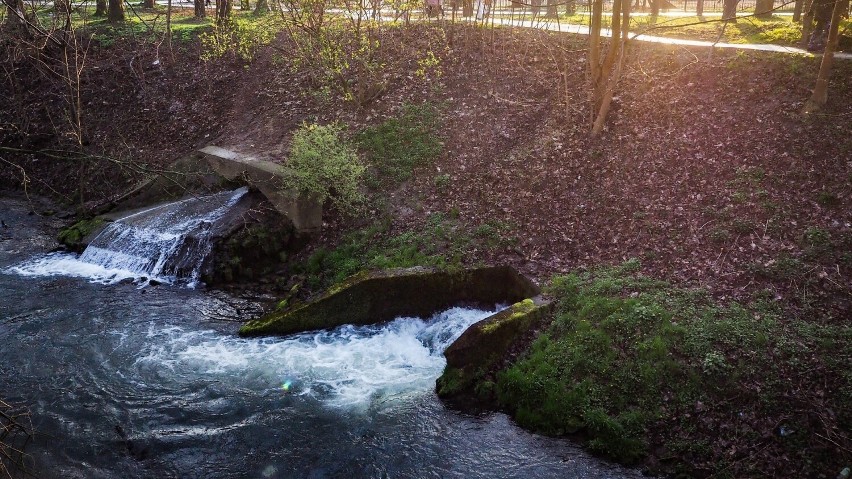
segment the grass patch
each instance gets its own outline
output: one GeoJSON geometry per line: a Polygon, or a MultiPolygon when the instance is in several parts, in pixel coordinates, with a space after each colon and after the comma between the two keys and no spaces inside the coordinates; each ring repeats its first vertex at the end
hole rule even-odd
{"type": "MultiPolygon", "coordinates": [[[[762,439],[756,432],[770,423],[797,430],[795,437],[777,436],[784,453],[799,454],[802,440],[811,441],[822,426],[808,422],[801,411],[792,419],[786,401],[815,367],[820,373],[814,383],[830,378],[823,401],[833,409],[850,411],[852,379],[846,366],[852,358],[847,344],[852,334],[850,325],[829,326],[784,319],[781,308],[767,295],[758,295],[750,304],[716,304],[704,291],[678,288],[637,274],[639,263],[634,260],[617,267],[555,277],[548,291],[558,302],[557,314],[548,329],[537,338],[525,356],[498,376],[497,393],[502,406],[510,410],[521,425],[547,434],[584,433],[592,450],[624,463],[638,462],[650,452],[673,456],[689,451],[691,464],[712,464],[715,473],[756,474],[759,462],[748,456],[734,463],[719,445],[735,434],[743,441],[762,439]],[[732,430],[725,434],[716,433],[721,425],[732,430]],[[731,417],[740,418],[731,426],[731,417]]],[[[850,414],[844,413],[835,426],[849,428],[850,414]]],[[[834,459],[839,461],[840,449],[834,450],[834,459]]],[[[823,406],[812,406],[814,415],[823,406]]]]}
{"type": "Polygon", "coordinates": [[[345,234],[334,249],[319,249],[295,268],[295,272],[306,275],[306,284],[312,289],[327,288],[360,271],[366,270],[421,266],[431,266],[451,269],[461,267],[467,255],[476,249],[490,250],[510,245],[515,241],[509,225],[495,222],[488,222],[476,227],[463,224],[457,218],[440,212],[430,216],[420,229],[396,234],[391,234],[389,221],[379,221],[368,227],[345,234]]]}
{"type": "Polygon", "coordinates": [[[418,166],[426,164],[439,155],[442,149],[442,144],[437,133],[437,125],[439,118],[438,109],[433,105],[425,103],[419,105],[407,104],[403,106],[398,116],[387,120],[378,125],[366,128],[354,138],[375,169],[373,182],[375,187],[388,186],[408,180],[418,166]]]}

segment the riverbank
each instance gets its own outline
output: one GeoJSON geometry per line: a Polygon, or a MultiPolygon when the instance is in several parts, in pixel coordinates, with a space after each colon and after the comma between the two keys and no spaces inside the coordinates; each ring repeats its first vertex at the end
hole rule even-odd
{"type": "MultiPolygon", "coordinates": [[[[629,331],[607,332],[605,323],[619,323],[606,314],[589,317],[587,334],[608,334],[599,347],[616,355],[611,369],[641,372],[647,358],[673,357],[677,365],[664,383],[685,394],[676,400],[656,397],[643,414],[666,405],[668,422],[617,422],[648,442],[642,454],[627,455],[655,470],[712,474],[833,476],[848,462],[849,419],[836,406],[848,394],[847,320],[851,315],[852,175],[847,121],[852,105],[845,101],[831,101],[824,113],[807,118],[797,115],[815,80],[817,59],[752,52],[727,53],[647,44],[631,51],[607,130],[598,140],[587,137],[584,38],[522,30],[483,30],[462,26],[443,28],[430,24],[390,30],[378,50],[384,88],[365,106],[341,100],[337,93],[317,90],[286,54],[286,37],[260,48],[251,60],[229,55],[201,62],[202,45],[190,39],[176,45],[173,59],[159,58],[148,45],[122,41],[92,47],[83,95],[86,136],[92,151],[118,157],[122,162],[90,162],[82,169],[34,155],[16,155],[33,186],[65,198],[70,208],[94,208],[130,187],[142,174],[129,165],[142,165],[150,171],[166,168],[174,159],[211,142],[279,162],[287,155],[292,132],[304,121],[346,124],[346,135],[373,170],[368,210],[352,217],[330,212],[323,231],[305,250],[289,258],[282,287],[307,296],[363,268],[424,265],[450,267],[479,264],[509,264],[546,285],[553,275],[579,274],[574,286],[592,299],[628,312],[650,310],[648,339],[659,337],[660,345],[640,354],[629,331]],[[600,268],[620,265],[630,263],[629,279],[639,275],[666,283],[649,289],[620,278],[608,288],[594,287],[600,268]],[[726,374],[733,382],[705,398],[706,374],[726,374]],[[686,352],[677,344],[683,337],[711,331],[700,347],[686,352]],[[756,364],[779,366],[769,377],[786,386],[755,381],[756,364]],[[694,299],[671,306],[663,297],[681,298],[690,290],[700,291],[694,299]],[[758,329],[766,341],[750,335],[758,329]]],[[[1,143],[35,149],[57,146],[42,112],[51,92],[21,92],[31,129],[24,138],[6,134],[1,143]]],[[[562,313],[548,329],[551,343],[536,342],[545,357],[584,351],[576,344],[578,320],[562,313]],[[564,351],[549,353],[553,343],[564,351]]],[[[518,412],[539,400],[518,393],[509,368],[503,377],[507,409],[518,412]]],[[[838,61],[831,86],[831,98],[848,98],[852,89],[850,66],[838,61]]],[[[517,416],[520,422],[551,433],[572,431],[548,416],[545,425],[517,416]]],[[[601,399],[581,419],[597,418],[601,431],[619,429],[597,413],[601,399]]],[[[20,182],[17,170],[9,169],[6,183],[20,182]]],[[[608,376],[600,371],[595,379],[606,384],[608,376]]]]}

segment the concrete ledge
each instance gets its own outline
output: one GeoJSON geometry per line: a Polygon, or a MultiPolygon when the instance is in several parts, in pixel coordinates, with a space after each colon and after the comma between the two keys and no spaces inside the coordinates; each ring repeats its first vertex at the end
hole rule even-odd
{"type": "Polygon", "coordinates": [[[499,266],[449,272],[431,268],[421,267],[362,273],[349,278],[314,301],[279,312],[271,313],[259,319],[246,323],[239,331],[240,335],[247,336],[289,334],[312,330],[330,328],[346,324],[366,325],[388,321],[400,316],[425,317],[455,305],[464,304],[492,307],[496,304],[514,302],[539,294],[539,287],[510,267],[499,266]]]}
{"type": "Polygon", "coordinates": [[[319,231],[322,226],[322,205],[314,198],[284,188],[288,175],[287,170],[280,165],[212,145],[198,150],[206,159],[215,172],[230,181],[239,180],[259,190],[281,214],[291,220],[297,232],[303,233],[319,231]]]}
{"type": "Polygon", "coordinates": [[[436,382],[436,392],[440,398],[453,402],[464,403],[467,407],[478,405],[492,406],[494,402],[493,374],[502,367],[506,359],[517,353],[517,344],[524,344],[525,340],[553,310],[553,302],[536,297],[516,303],[510,307],[478,322],[466,330],[444,353],[448,362],[442,375],[436,382]]]}

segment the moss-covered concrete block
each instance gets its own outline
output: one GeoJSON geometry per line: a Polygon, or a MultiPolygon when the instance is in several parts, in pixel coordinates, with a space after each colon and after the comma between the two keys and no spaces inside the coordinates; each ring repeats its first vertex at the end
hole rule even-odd
{"type": "Polygon", "coordinates": [[[436,382],[436,391],[441,398],[453,400],[462,399],[478,403],[487,403],[493,400],[493,383],[487,379],[488,374],[500,368],[506,358],[510,355],[515,344],[544,319],[552,313],[553,304],[545,300],[528,298],[514,304],[508,308],[478,322],[466,330],[444,353],[447,360],[447,365],[442,375],[436,382]]]}
{"type": "Polygon", "coordinates": [[[331,328],[345,324],[365,325],[383,322],[401,316],[426,317],[455,305],[464,305],[492,307],[496,304],[517,301],[539,294],[539,287],[510,267],[500,266],[454,271],[446,271],[433,268],[420,267],[359,273],[331,288],[320,297],[312,302],[294,306],[284,311],[270,313],[260,319],[248,322],[240,330],[240,335],[249,336],[296,333],[311,330],[331,328]]]}
{"type": "Polygon", "coordinates": [[[100,233],[105,227],[108,221],[100,217],[82,220],[60,231],[57,238],[60,244],[64,245],[69,249],[76,252],[82,252],[94,236],[100,233]]]}

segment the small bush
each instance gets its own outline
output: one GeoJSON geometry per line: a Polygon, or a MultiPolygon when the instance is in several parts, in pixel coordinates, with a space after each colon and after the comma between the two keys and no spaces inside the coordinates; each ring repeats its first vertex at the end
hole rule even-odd
{"type": "Polygon", "coordinates": [[[211,31],[200,34],[199,38],[204,50],[201,56],[201,60],[210,60],[221,57],[228,53],[232,53],[246,61],[253,60],[260,48],[270,44],[281,29],[281,25],[275,21],[275,16],[254,17],[249,19],[235,17],[220,25],[214,25],[211,31]]]}
{"type": "Polygon", "coordinates": [[[285,187],[294,188],[303,193],[316,195],[320,202],[330,199],[342,212],[353,213],[364,204],[365,198],[361,190],[363,176],[365,168],[358,158],[356,151],[341,138],[341,127],[337,125],[328,125],[304,124],[293,136],[290,151],[290,155],[287,165],[292,172],[285,187]]]}

